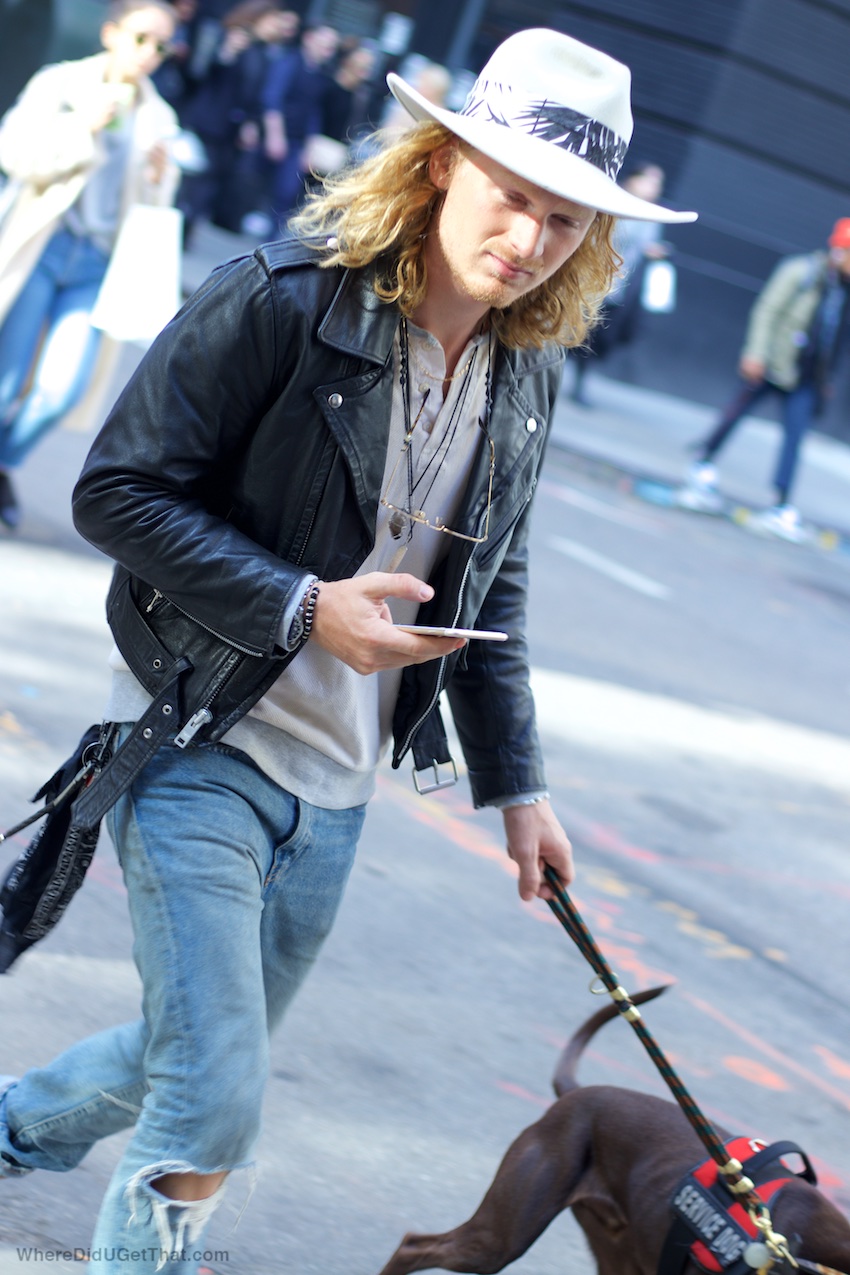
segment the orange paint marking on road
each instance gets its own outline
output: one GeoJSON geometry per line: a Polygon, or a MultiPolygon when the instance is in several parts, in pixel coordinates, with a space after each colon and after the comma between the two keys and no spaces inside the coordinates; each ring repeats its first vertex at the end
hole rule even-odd
{"type": "Polygon", "coordinates": [[[792,1087],[785,1079],[776,1072],[756,1060],[740,1056],[730,1055],[723,1058],[723,1065],[734,1074],[764,1088],[776,1091],[789,1091],[792,1087]]]}
{"type": "Polygon", "coordinates": [[[552,1099],[547,1099],[531,1092],[522,1087],[511,1082],[496,1080],[495,1083],[496,1087],[503,1092],[519,1098],[536,1106],[545,1109],[552,1105],[552,1099]]]}
{"type": "Polygon", "coordinates": [[[810,1159],[817,1175],[819,1187],[824,1190],[839,1188],[846,1186],[846,1179],[842,1177],[838,1171],[816,1156],[810,1155],[810,1159]]]}
{"type": "Polygon", "coordinates": [[[622,914],[623,910],[621,905],[612,901],[607,898],[598,898],[594,905],[597,911],[613,916],[618,916],[622,914]]]}
{"type": "Polygon", "coordinates": [[[381,792],[403,808],[418,822],[440,833],[461,848],[479,857],[491,860],[512,876],[516,876],[516,865],[508,858],[504,845],[499,843],[483,828],[453,814],[438,801],[428,802],[417,794],[408,792],[401,784],[379,778],[381,792]]]}
{"type": "Polygon", "coordinates": [[[585,841],[593,848],[611,852],[625,858],[648,864],[661,864],[665,857],[649,849],[629,843],[614,827],[586,819],[575,811],[569,809],[565,811],[559,802],[559,811],[563,814],[565,824],[576,839],[585,841]]]}
{"type": "Polygon", "coordinates": [[[750,1046],[763,1054],[773,1062],[803,1080],[812,1087],[818,1089],[847,1110],[850,1110],[850,1096],[804,1066],[791,1059],[709,1003],[687,992],[682,992],[687,1000],[702,1013],[713,1019],[750,1046]]]}
{"type": "Polygon", "coordinates": [[[689,1075],[701,1079],[707,1079],[715,1076],[715,1070],[709,1066],[694,1062],[685,1055],[665,1048],[665,1055],[672,1066],[681,1071],[687,1071],[689,1075]]]}
{"type": "Polygon", "coordinates": [[[813,1052],[819,1056],[832,1074],[841,1079],[850,1080],[850,1065],[825,1046],[813,1046],[813,1052]]]}

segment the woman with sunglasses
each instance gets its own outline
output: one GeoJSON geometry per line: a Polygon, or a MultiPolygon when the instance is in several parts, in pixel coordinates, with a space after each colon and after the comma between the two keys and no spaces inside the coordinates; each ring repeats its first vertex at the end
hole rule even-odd
{"type": "MultiPolygon", "coordinates": [[[[91,57],[47,66],[34,76],[0,125],[0,166],[10,180],[5,193],[8,210],[0,228],[0,521],[13,530],[21,517],[10,475],[45,433],[76,405],[92,382],[102,338],[90,321],[124,218],[132,204],[172,204],[179,174],[169,155],[168,141],[177,131],[177,119],[148,78],[167,54],[174,30],[174,10],[165,0],[113,0],[100,33],[103,51],[91,57]]],[[[150,261],[152,285],[174,283],[156,278],[167,263],[150,261]]]]}

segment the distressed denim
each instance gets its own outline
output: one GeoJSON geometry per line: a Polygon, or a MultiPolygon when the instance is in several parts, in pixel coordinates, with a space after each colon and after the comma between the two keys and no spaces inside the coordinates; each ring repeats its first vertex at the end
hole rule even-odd
{"type": "Polygon", "coordinates": [[[101,338],[100,332],[89,321],[108,265],[108,257],[90,241],[62,228],[52,236],[0,328],[0,468],[17,467],[44,434],[78,402],[91,378],[101,338]]]}
{"type": "Polygon", "coordinates": [[[46,1067],[28,1072],[0,1101],[0,1162],[7,1171],[74,1168],[97,1139],[135,1123],[135,1132],[107,1190],[92,1243],[91,1275],[187,1275],[198,1268],[192,1253],[221,1194],[192,1204],[166,1200],[151,1183],[164,1173],[228,1171],[248,1165],[259,1129],[262,1098],[268,1069],[268,1037],[310,969],[334,921],[354,857],[365,807],[336,811],[314,807],[279,788],[238,750],[216,743],[184,750],[163,746],[107,818],[124,872],[135,938],[134,956],[143,984],[143,1020],[101,1032],[72,1046],[46,1067]]]}

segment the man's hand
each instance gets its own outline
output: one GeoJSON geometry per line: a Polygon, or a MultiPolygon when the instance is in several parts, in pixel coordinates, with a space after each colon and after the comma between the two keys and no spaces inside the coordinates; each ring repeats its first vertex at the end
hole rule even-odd
{"type": "Polygon", "coordinates": [[[526,902],[537,896],[546,899],[553,897],[553,892],[543,878],[543,867],[550,865],[566,887],[573,880],[574,872],[571,844],[547,800],[530,805],[510,806],[502,810],[509,856],[519,867],[519,895],[526,902]]]}
{"type": "Polygon", "coordinates": [[[363,576],[332,582],[321,582],[315,613],[311,640],[361,674],[426,662],[452,653],[465,645],[465,639],[425,637],[403,632],[394,627],[386,597],[395,597],[424,602],[433,596],[433,588],[412,575],[374,572],[363,576]]]}
{"type": "Polygon", "coordinates": [[[740,359],[739,366],[739,370],[741,377],[749,383],[755,385],[759,384],[764,380],[766,368],[764,361],[751,356],[745,356],[740,359]]]}
{"type": "Polygon", "coordinates": [[[277,163],[282,161],[288,153],[288,145],[283,117],[280,112],[266,112],[263,118],[264,128],[264,147],[267,158],[271,161],[277,163]]]}
{"type": "Polygon", "coordinates": [[[158,185],[162,182],[167,170],[169,161],[169,150],[161,140],[152,146],[147,155],[146,178],[151,184],[158,185]]]}

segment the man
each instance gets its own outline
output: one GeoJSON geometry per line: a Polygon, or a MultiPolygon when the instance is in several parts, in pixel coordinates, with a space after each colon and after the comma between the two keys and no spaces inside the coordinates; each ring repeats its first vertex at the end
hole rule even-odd
{"type": "Polygon", "coordinates": [[[775,393],[782,400],[784,433],[773,480],[776,496],[775,504],[754,519],[755,526],[787,540],[800,541],[806,536],[797,510],[789,501],[804,436],[822,406],[839,353],[846,343],[850,289],[850,217],[836,221],[828,241],[828,250],[783,259],[771,275],[753,307],[738,368],[744,385],[722,414],[719,422],[707,439],[697,445],[697,455],[679,499],[686,508],[714,512],[724,505],[716,486],[715,458],[738,424],[762,398],[775,393]]]}
{"type": "Polygon", "coordinates": [[[339,36],[333,27],[321,25],[305,28],[298,47],[271,65],[263,96],[263,119],[266,156],[273,166],[272,193],[274,211],[282,224],[299,202],[304,192],[305,171],[302,156],[307,139],[322,132],[323,101],[332,82],[326,68],[338,50],[339,36]]]}
{"type": "MultiPolygon", "coordinates": [[[[11,476],[38,442],[79,401],[92,380],[101,344],[101,332],[90,322],[125,219],[133,204],[170,205],[176,192],[179,173],[169,154],[169,140],[178,131],[175,113],[159,96],[149,77],[164,59],[174,30],[174,13],[166,0],[112,0],[101,30],[102,53],[49,66],[34,75],[0,125],[0,167],[10,176],[12,197],[0,234],[0,520],[11,530],[19,525],[20,511],[11,476]]],[[[152,295],[177,295],[176,264],[152,255],[146,273],[152,295]]]]}
{"type": "MultiPolygon", "coordinates": [[[[10,1087],[0,1108],[0,1155],[7,1172],[75,1165],[96,1138],[140,1117],[102,1208],[94,1243],[96,1275],[153,1271],[151,1258],[114,1263],[97,1255],[119,1246],[149,1253],[199,1239],[229,1171],[248,1163],[258,1128],[269,1036],[316,956],[338,907],[379,760],[391,736],[396,767],[412,747],[420,781],[443,783],[449,758],[436,704],[445,685],[466,756],[475,804],[500,806],[523,900],[544,894],[542,867],[572,879],[571,847],[548,802],[529,689],[525,628],[528,516],[562,368],[559,341],[582,340],[589,316],[611,283],[613,214],[689,220],[620,191],[614,180],[631,132],[628,70],[613,60],[556,32],[527,30],[497,49],[459,115],[433,106],[395,76],[390,88],[422,124],[361,167],[334,179],[294,225],[298,235],[219,268],[154,345],[97,438],[75,494],[76,525],[118,562],[107,608],[117,645],[109,719],[122,723],[123,747],[83,797],[106,806],[125,875],[145,996],[145,1020],[87,1040],[10,1087]],[[504,644],[410,633],[412,623],[504,630],[504,644]]],[[[190,1271],[192,1258],[163,1256],[162,1271],[190,1271]]]]}

